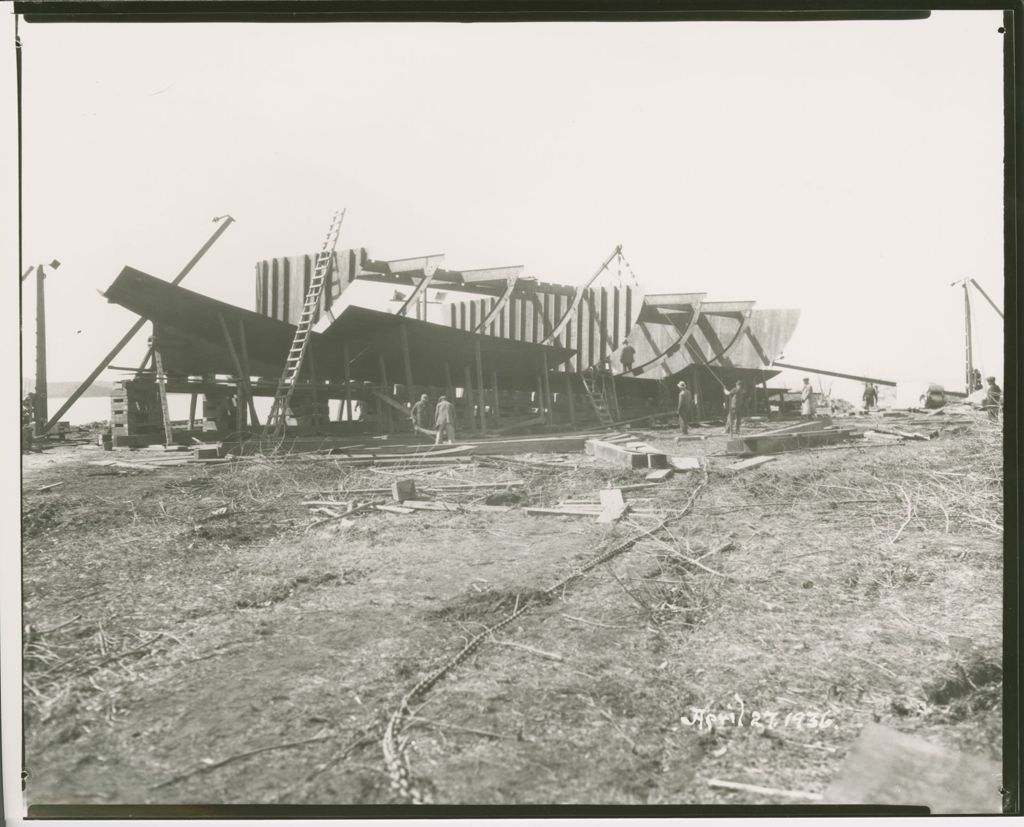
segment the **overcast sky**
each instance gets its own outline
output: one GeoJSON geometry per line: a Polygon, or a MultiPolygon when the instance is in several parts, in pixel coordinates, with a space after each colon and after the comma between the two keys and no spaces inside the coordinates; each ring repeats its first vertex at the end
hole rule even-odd
{"type": "MultiPolygon", "coordinates": [[[[340,246],[366,246],[380,259],[444,252],[452,269],[524,264],[530,276],[575,284],[587,278],[619,242],[641,281],[653,292],[706,291],[710,300],[755,299],[760,307],[800,307],[803,316],[785,356],[794,363],[890,378],[927,380],[963,387],[963,303],[951,281],[974,276],[1002,306],[1002,21],[999,12],[938,12],[920,21],[766,23],[35,25],[23,24],[24,265],[57,257],[64,264],[48,281],[49,379],[81,379],[136,317],[98,296],[126,264],[170,280],[216,227],[210,218],[228,212],[237,220],[185,283],[191,289],[252,309],[255,261],[317,250],[336,206],[349,207],[340,246]]],[[[976,311],[980,368],[1001,375],[1002,324],[980,297],[976,311]]],[[[33,375],[34,297],[28,290],[24,302],[25,372],[33,375]]],[[[145,344],[142,336],[117,363],[138,364],[145,344]]]]}

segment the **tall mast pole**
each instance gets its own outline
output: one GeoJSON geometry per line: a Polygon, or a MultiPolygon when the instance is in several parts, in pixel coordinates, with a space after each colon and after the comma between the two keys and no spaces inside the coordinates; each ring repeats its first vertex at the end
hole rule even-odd
{"type": "Polygon", "coordinates": [[[969,292],[966,278],[963,283],[965,310],[966,360],[966,389],[969,395],[972,391],[973,369],[974,369],[973,358],[972,333],[969,292]]]}
{"type": "Polygon", "coordinates": [[[43,265],[37,265],[36,270],[36,389],[34,416],[35,420],[35,436],[43,436],[48,411],[47,388],[45,321],[45,274],[43,265]]]}

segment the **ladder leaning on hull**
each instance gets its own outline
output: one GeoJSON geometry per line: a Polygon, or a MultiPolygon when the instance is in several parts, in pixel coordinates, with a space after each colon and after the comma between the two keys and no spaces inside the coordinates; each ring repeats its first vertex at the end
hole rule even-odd
{"type": "Polygon", "coordinates": [[[581,374],[583,387],[602,426],[610,426],[616,421],[605,392],[598,384],[596,378],[588,378],[587,373],[581,374]]]}
{"type": "Polygon", "coordinates": [[[313,320],[319,306],[324,284],[330,267],[345,213],[343,208],[334,215],[323,246],[316,259],[314,269],[294,336],[266,423],[263,437],[276,439],[283,436],[290,402],[298,380],[312,331],[313,320]]]}

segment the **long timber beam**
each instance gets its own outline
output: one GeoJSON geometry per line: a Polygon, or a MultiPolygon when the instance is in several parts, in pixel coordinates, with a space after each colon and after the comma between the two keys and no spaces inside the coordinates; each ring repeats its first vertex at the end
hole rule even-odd
{"type": "Polygon", "coordinates": [[[519,277],[519,273],[514,273],[509,275],[506,288],[495,304],[472,332],[477,333],[483,333],[486,329],[503,310],[513,295],[519,277]]]}
{"type": "Polygon", "coordinates": [[[539,344],[550,344],[555,343],[560,345],[559,338],[575,314],[579,305],[591,284],[601,275],[616,256],[621,254],[621,245],[618,245],[597,271],[582,285],[576,288],[573,299],[565,313],[552,330],[539,344]]]}

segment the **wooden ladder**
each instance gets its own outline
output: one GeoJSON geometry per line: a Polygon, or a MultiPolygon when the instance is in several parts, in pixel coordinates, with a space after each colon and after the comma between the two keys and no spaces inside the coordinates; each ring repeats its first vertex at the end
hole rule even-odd
{"type": "Polygon", "coordinates": [[[609,407],[605,394],[602,389],[598,388],[596,381],[589,380],[586,373],[582,373],[581,376],[583,386],[602,426],[610,426],[616,421],[609,407]]]}
{"type": "Polygon", "coordinates": [[[264,430],[264,437],[276,439],[283,435],[290,402],[298,380],[312,332],[313,321],[318,309],[326,277],[329,271],[345,213],[343,208],[334,215],[323,246],[316,259],[314,269],[294,336],[264,430]]]}

